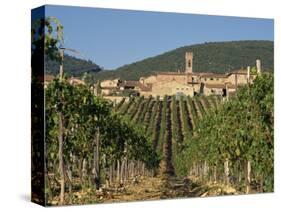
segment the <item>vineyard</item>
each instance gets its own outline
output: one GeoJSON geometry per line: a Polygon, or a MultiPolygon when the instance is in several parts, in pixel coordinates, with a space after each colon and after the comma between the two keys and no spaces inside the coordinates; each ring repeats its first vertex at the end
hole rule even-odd
{"type": "MultiPolygon", "coordinates": [[[[156,199],[183,196],[191,196],[192,191],[185,187],[187,182],[188,186],[197,184],[204,185],[204,193],[208,196],[208,189],[213,186],[231,188],[233,193],[252,193],[273,191],[273,99],[272,92],[273,78],[270,74],[258,78],[252,86],[242,88],[236,96],[227,101],[218,96],[198,96],[193,98],[184,96],[169,96],[153,98],[132,97],[128,100],[124,99],[115,106],[99,97],[94,96],[89,88],[83,85],[74,86],[65,81],[54,80],[46,89],[46,108],[47,190],[48,204],[73,204],[114,201],[121,194],[125,197],[130,185],[136,183],[141,189],[141,184],[152,182],[158,183],[160,191],[163,185],[177,192],[183,189],[182,194],[168,195],[163,192],[157,193],[156,199]]],[[[201,193],[194,196],[202,196],[201,193]]]]}
{"type": "Polygon", "coordinates": [[[274,192],[274,78],[272,73],[264,73],[257,76],[253,83],[240,88],[234,96],[226,99],[219,96],[168,96],[153,98],[136,97],[124,98],[116,105],[100,96],[95,96],[91,84],[71,84],[63,72],[63,56],[59,54],[58,44],[62,36],[62,27],[57,19],[49,18],[38,23],[32,31],[33,35],[32,70],[39,70],[41,66],[36,61],[43,57],[42,50],[60,62],[60,74],[53,80],[47,84],[42,83],[35,75],[32,79],[33,96],[32,116],[32,200],[43,205],[61,205],[127,201],[184,197],[215,196],[219,195],[274,192]],[[52,37],[52,20],[57,26],[57,38],[52,37]],[[43,35],[44,27],[48,28],[47,34],[43,35]],[[37,25],[40,29],[35,31],[37,25]]]}
{"type": "Polygon", "coordinates": [[[115,108],[118,113],[124,116],[136,125],[141,126],[144,130],[144,132],[153,145],[154,149],[160,156],[162,160],[161,163],[161,173],[171,175],[175,174],[174,161],[173,155],[176,154],[182,150],[187,142],[193,137],[194,131],[197,127],[201,118],[207,115],[211,110],[215,110],[222,102],[222,98],[218,96],[212,96],[206,97],[204,96],[195,98],[179,96],[180,97],[172,96],[166,96],[162,99],[149,97],[151,98],[146,99],[143,97],[136,97],[132,98],[126,103],[124,98],[115,108]]]}
{"type": "Polygon", "coordinates": [[[217,183],[232,187],[237,191],[244,193],[273,191],[273,89],[273,76],[265,73],[262,77],[258,77],[253,85],[246,86],[240,89],[237,95],[228,101],[223,101],[221,97],[217,96],[202,96],[193,98],[180,96],[165,96],[162,100],[153,98],[145,99],[143,97],[133,98],[127,103],[123,100],[116,106],[116,110],[121,114],[126,116],[134,123],[143,127],[146,135],[153,145],[154,149],[160,156],[161,160],[159,172],[163,175],[183,177],[191,176],[201,182],[211,183],[217,183]]]}

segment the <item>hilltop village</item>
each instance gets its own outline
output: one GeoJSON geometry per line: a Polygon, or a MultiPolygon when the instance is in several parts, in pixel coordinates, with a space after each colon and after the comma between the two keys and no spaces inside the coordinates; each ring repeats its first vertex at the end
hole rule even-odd
{"type": "Polygon", "coordinates": [[[222,74],[212,73],[207,71],[195,72],[193,70],[193,52],[186,52],[185,57],[185,71],[163,72],[147,77],[142,77],[137,81],[123,81],[119,79],[109,80],[105,80],[100,83],[101,93],[104,96],[119,96],[123,93],[128,93],[131,91],[134,95],[148,97],[150,96],[155,97],[162,97],[166,95],[170,96],[175,95],[186,95],[193,96],[198,94],[209,95],[231,96],[236,92],[237,88],[248,83],[252,83],[255,78],[261,71],[261,61],[256,59],[256,73],[250,73],[250,67],[244,69],[234,70],[228,73],[222,74]]]}

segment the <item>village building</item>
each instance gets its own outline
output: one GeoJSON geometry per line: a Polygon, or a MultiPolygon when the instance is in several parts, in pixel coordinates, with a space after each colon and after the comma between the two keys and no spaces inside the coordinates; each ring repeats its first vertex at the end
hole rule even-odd
{"type": "MultiPolygon", "coordinates": [[[[52,82],[55,78],[55,76],[50,74],[45,74],[43,79],[41,76],[42,80],[43,83],[44,81],[44,87],[46,88],[50,82],[52,82]]],[[[75,85],[85,85],[85,82],[84,81],[72,76],[73,77],[68,78],[67,80],[70,84],[75,85]]]]}
{"type": "Polygon", "coordinates": [[[106,80],[101,82],[100,84],[101,90],[101,94],[104,95],[111,95],[116,94],[119,90],[119,86],[121,82],[119,79],[115,79],[113,80],[106,80]]]}
{"type": "MultiPolygon", "coordinates": [[[[219,95],[224,96],[235,93],[238,87],[245,85],[248,83],[252,83],[257,74],[250,73],[250,67],[246,70],[242,69],[222,74],[207,72],[193,72],[193,52],[186,52],[185,57],[186,65],[184,71],[170,72],[163,72],[147,77],[142,77],[137,81],[123,81],[109,80],[103,81],[101,84],[102,94],[108,95],[109,84],[113,85],[114,89],[122,91],[130,90],[134,90],[140,95],[146,97],[152,96],[154,97],[158,96],[162,97],[166,95],[170,96],[175,95],[186,95],[193,96],[198,94],[209,95],[219,95]]],[[[256,65],[257,73],[261,73],[261,64],[260,60],[256,60],[256,65]]]]}
{"type": "Polygon", "coordinates": [[[85,82],[84,81],[79,79],[72,76],[72,77],[68,79],[69,83],[73,85],[85,85],[85,82]]]}

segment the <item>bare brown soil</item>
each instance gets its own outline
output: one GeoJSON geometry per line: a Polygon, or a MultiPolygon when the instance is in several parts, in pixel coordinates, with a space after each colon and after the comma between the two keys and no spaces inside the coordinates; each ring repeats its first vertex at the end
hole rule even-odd
{"type": "MultiPolygon", "coordinates": [[[[238,194],[234,188],[230,187],[226,187],[222,185],[218,184],[201,184],[196,181],[196,179],[180,179],[176,177],[171,177],[167,176],[163,178],[163,177],[158,176],[156,177],[134,177],[128,182],[124,185],[114,185],[110,187],[106,188],[104,187],[97,191],[93,189],[86,189],[75,192],[70,197],[67,193],[65,200],[65,205],[78,204],[103,203],[125,202],[134,201],[169,199],[182,198],[199,197],[214,196],[225,195],[238,194]]],[[[53,200],[51,204],[53,205],[57,205],[59,201],[59,197],[57,195],[53,200]]]]}
{"type": "Polygon", "coordinates": [[[107,191],[107,195],[103,197],[101,202],[109,203],[116,202],[138,201],[149,200],[172,199],[177,198],[198,197],[213,196],[233,194],[237,194],[235,189],[217,184],[207,184],[201,185],[189,179],[179,179],[175,177],[169,177],[165,179],[158,177],[148,177],[144,178],[140,178],[139,181],[135,181],[129,184],[122,189],[117,190],[112,192],[107,191]]]}

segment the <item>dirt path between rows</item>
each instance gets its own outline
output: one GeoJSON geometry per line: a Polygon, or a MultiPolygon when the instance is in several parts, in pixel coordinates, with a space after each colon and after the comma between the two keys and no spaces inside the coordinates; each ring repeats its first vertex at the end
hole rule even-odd
{"type": "Polygon", "coordinates": [[[146,178],[141,178],[137,181],[131,183],[122,188],[113,190],[107,190],[101,201],[106,203],[117,202],[137,201],[146,200],[154,200],[175,198],[192,197],[200,196],[202,194],[206,191],[206,187],[202,186],[201,187],[197,184],[187,179],[183,180],[175,178],[176,177],[171,177],[164,179],[160,177],[144,177],[146,178]]]}
{"type": "Polygon", "coordinates": [[[162,188],[163,181],[159,178],[145,178],[147,179],[142,178],[137,182],[133,182],[118,190],[119,191],[109,192],[109,196],[105,197],[105,198],[103,202],[122,202],[128,201],[149,200],[158,200],[162,194],[162,188]]]}
{"type": "MultiPolygon", "coordinates": [[[[125,202],[134,201],[154,200],[182,198],[199,197],[214,196],[234,194],[239,194],[232,188],[217,184],[205,184],[197,183],[196,179],[190,178],[180,179],[176,177],[162,177],[158,176],[156,177],[140,177],[131,179],[127,181],[125,185],[118,185],[112,186],[108,188],[103,188],[95,192],[91,189],[87,189],[82,191],[74,192],[72,196],[72,200],[68,199],[71,197],[66,196],[66,205],[76,204],[103,203],[125,202]]],[[[52,200],[52,205],[57,205],[59,201],[59,196],[57,196],[52,200]]]]}

